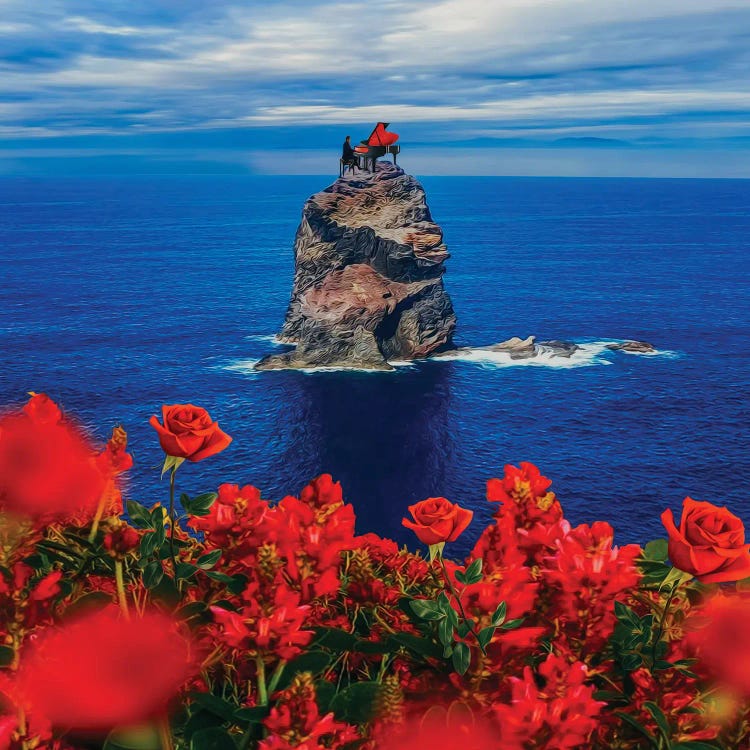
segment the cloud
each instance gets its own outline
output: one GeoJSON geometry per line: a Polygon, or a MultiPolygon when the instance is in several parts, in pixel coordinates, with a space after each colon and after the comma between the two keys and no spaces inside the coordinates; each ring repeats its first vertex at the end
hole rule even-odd
{"type": "Polygon", "coordinates": [[[350,0],[285,0],[258,2],[178,0],[51,0],[33,8],[24,0],[0,0],[0,135],[4,140],[167,132],[196,132],[242,128],[287,127],[302,125],[363,124],[383,118],[416,141],[503,138],[607,135],[632,140],[727,137],[742,135],[750,114],[750,4],[745,0],[461,0],[350,0]]]}

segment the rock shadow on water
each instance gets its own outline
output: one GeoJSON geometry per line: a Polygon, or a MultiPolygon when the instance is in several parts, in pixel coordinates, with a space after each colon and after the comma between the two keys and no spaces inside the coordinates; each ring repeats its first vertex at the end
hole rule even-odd
{"type": "Polygon", "coordinates": [[[451,426],[452,392],[450,367],[417,366],[401,371],[399,378],[373,377],[364,373],[339,372],[323,373],[315,377],[298,378],[292,373],[279,377],[287,382],[279,394],[278,422],[289,435],[282,441],[287,447],[278,459],[281,484],[288,491],[298,491],[299,477],[329,473],[343,485],[345,499],[355,506],[358,533],[374,529],[386,535],[402,537],[400,522],[410,503],[445,492],[450,455],[456,451],[451,426]]]}

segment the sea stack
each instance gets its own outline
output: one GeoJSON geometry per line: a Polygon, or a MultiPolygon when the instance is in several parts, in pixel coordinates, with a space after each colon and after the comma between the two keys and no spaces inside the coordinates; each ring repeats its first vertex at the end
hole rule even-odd
{"type": "Polygon", "coordinates": [[[391,370],[390,361],[421,359],[451,347],[456,318],[450,298],[442,283],[448,256],[441,229],[432,219],[423,188],[415,178],[394,165],[382,161],[373,172],[358,171],[336,180],[332,185],[310,197],[305,204],[295,240],[295,273],[290,302],[279,340],[295,346],[293,350],[265,357],[255,366],[259,370],[326,367],[391,370]]]}

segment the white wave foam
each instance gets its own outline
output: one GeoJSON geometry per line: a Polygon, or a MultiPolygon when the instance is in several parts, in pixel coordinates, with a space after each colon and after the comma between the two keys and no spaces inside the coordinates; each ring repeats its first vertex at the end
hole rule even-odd
{"type": "Polygon", "coordinates": [[[248,375],[256,375],[259,371],[255,370],[254,366],[260,361],[260,357],[256,359],[245,359],[235,360],[228,364],[222,366],[221,369],[248,375]]]}
{"type": "Polygon", "coordinates": [[[617,353],[629,354],[627,355],[646,357],[661,357],[667,359],[678,359],[684,356],[683,352],[668,350],[657,350],[650,352],[633,352],[625,350],[621,350],[617,353]]]}
{"type": "MultiPolygon", "coordinates": [[[[552,348],[540,346],[541,351],[534,357],[526,359],[512,359],[509,352],[495,351],[479,348],[469,348],[455,352],[448,352],[423,360],[398,360],[388,361],[394,370],[377,370],[362,368],[336,367],[301,368],[294,371],[308,374],[331,372],[390,373],[415,367],[419,364],[446,361],[468,362],[488,368],[501,368],[527,366],[566,369],[613,364],[612,359],[622,354],[647,357],[661,357],[667,359],[676,359],[685,355],[681,352],[666,350],[659,350],[644,353],[609,350],[608,345],[625,342],[623,339],[577,343],[579,348],[568,357],[561,356],[552,348]]],[[[240,359],[226,365],[223,369],[257,376],[260,372],[253,368],[260,359],[240,359]]]]}
{"type": "Polygon", "coordinates": [[[285,345],[285,343],[280,340],[276,334],[271,335],[251,335],[245,336],[245,340],[267,343],[270,343],[277,346],[285,345]]]}
{"type": "Polygon", "coordinates": [[[608,365],[613,364],[603,356],[611,352],[606,348],[610,341],[602,341],[578,344],[579,349],[572,353],[570,357],[563,357],[555,354],[554,350],[542,346],[540,351],[535,357],[526,359],[512,359],[509,352],[493,351],[484,349],[474,348],[461,352],[448,352],[436,358],[436,362],[442,359],[471,362],[487,367],[502,368],[506,367],[527,366],[545,367],[561,369],[569,369],[597,365],[608,365]]]}

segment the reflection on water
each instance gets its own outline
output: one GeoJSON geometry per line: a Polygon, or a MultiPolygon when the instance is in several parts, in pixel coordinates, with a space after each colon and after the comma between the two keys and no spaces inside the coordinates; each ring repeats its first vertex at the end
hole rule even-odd
{"type": "Polygon", "coordinates": [[[286,434],[283,451],[277,456],[280,484],[289,491],[297,486],[300,477],[312,477],[323,472],[330,473],[343,484],[346,499],[354,503],[358,518],[358,531],[363,532],[376,528],[387,534],[400,534],[399,508],[431,495],[445,492],[445,472],[454,448],[449,422],[451,403],[451,368],[425,365],[400,371],[395,377],[388,374],[330,373],[303,376],[298,373],[274,373],[283,383],[280,390],[276,423],[286,434]]]}

